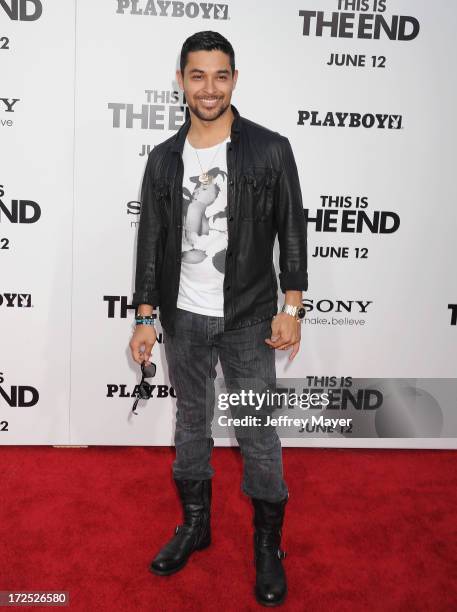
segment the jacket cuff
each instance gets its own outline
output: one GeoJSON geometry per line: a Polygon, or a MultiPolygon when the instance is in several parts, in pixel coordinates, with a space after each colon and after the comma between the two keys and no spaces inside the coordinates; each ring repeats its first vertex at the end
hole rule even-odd
{"type": "Polygon", "coordinates": [[[132,306],[137,307],[141,304],[148,304],[155,307],[159,306],[159,295],[157,291],[137,291],[133,294],[133,298],[131,304],[132,306]]]}
{"type": "Polygon", "coordinates": [[[297,271],[299,272],[293,272],[281,273],[279,274],[280,286],[282,292],[284,293],[288,290],[307,291],[308,289],[308,272],[297,271]]]}

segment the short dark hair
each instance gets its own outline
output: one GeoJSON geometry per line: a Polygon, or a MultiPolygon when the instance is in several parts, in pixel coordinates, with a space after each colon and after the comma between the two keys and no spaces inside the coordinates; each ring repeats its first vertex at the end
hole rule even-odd
{"type": "Polygon", "coordinates": [[[230,42],[218,32],[208,30],[197,32],[186,39],[183,44],[180,57],[180,69],[183,75],[187,61],[188,52],[204,50],[208,51],[213,50],[219,50],[229,55],[232,74],[233,75],[235,68],[235,55],[234,50],[230,42]]]}

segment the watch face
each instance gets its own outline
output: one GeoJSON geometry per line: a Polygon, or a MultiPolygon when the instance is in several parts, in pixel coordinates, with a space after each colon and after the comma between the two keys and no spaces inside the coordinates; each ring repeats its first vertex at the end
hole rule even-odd
{"type": "Polygon", "coordinates": [[[297,312],[297,315],[299,319],[303,319],[305,317],[306,311],[304,307],[300,307],[297,312]]]}

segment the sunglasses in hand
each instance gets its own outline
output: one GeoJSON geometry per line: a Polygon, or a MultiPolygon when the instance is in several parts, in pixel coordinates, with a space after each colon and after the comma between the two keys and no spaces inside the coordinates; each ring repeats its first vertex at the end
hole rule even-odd
{"type": "Polygon", "coordinates": [[[138,403],[140,399],[150,399],[152,390],[150,383],[148,383],[146,379],[149,379],[154,377],[156,373],[156,364],[151,362],[147,363],[144,360],[141,364],[142,377],[141,381],[138,386],[138,395],[133,405],[131,412],[137,415],[136,408],[138,403]]]}

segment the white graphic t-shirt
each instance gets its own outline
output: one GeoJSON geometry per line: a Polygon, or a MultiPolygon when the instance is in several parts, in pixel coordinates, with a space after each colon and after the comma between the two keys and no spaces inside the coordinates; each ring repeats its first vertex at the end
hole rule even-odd
{"type": "Polygon", "coordinates": [[[182,254],[180,282],[177,307],[201,314],[224,317],[223,283],[224,279],[227,242],[227,188],[226,143],[230,141],[229,137],[222,142],[212,147],[195,149],[186,139],[182,154],[184,166],[183,190],[182,254]],[[203,172],[207,172],[210,178],[209,184],[205,184],[199,179],[203,172]]]}

